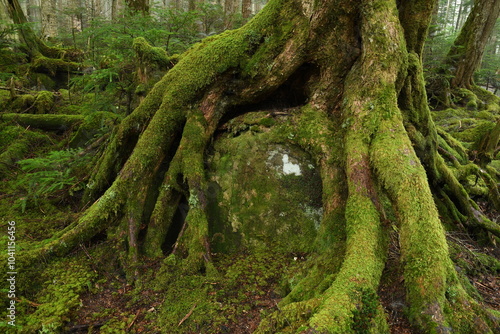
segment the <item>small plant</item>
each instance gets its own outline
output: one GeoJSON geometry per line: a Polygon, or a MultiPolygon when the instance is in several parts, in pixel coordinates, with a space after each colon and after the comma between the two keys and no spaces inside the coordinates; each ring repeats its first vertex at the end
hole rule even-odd
{"type": "Polygon", "coordinates": [[[36,204],[40,198],[48,198],[61,192],[72,194],[81,187],[76,186],[81,182],[77,177],[75,171],[79,169],[88,162],[88,157],[81,154],[81,150],[71,150],[55,151],[49,152],[47,156],[22,160],[18,162],[25,174],[18,183],[19,186],[24,186],[28,193],[21,200],[21,209],[24,214],[28,202],[32,201],[36,204]]]}

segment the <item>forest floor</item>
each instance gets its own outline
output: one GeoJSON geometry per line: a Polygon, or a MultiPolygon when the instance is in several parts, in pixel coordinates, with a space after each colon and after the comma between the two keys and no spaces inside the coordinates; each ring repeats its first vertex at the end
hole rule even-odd
{"type": "MultiPolygon", "coordinates": [[[[144,288],[147,284],[135,289],[122,278],[108,275],[107,279],[100,285],[97,292],[87,292],[81,296],[81,306],[72,317],[74,320],[67,327],[66,333],[100,333],[103,326],[110,326],[113,321],[115,327],[121,327],[124,333],[163,333],[168,329],[158,326],[157,322],[160,315],[159,310],[164,302],[167,291],[157,291],[153,289],[144,288]]],[[[258,327],[263,315],[279,310],[278,304],[282,297],[275,291],[279,288],[279,282],[275,280],[267,281],[262,285],[256,286],[257,290],[252,293],[244,287],[249,284],[247,275],[242,275],[233,287],[235,291],[224,291],[225,296],[241,293],[245,296],[239,300],[239,309],[243,311],[214,327],[210,326],[208,333],[223,333],[246,334],[252,333],[258,327]]],[[[421,333],[412,327],[405,316],[406,305],[404,288],[402,283],[404,279],[399,260],[399,249],[396,240],[392,240],[389,252],[389,258],[378,292],[385,310],[392,334],[416,334],[421,333]]],[[[500,310],[500,276],[481,272],[467,277],[481,295],[486,306],[493,309],[500,310]]],[[[449,241],[463,245],[461,253],[454,255],[466,260],[473,266],[471,256],[478,252],[490,255],[500,260],[500,249],[481,246],[465,234],[448,234],[449,241]]],[[[197,331],[182,331],[182,324],[190,318],[197,311],[195,303],[192,308],[182,317],[173,321],[178,324],[174,331],[189,334],[197,331]]],[[[152,262],[144,265],[157,272],[160,268],[160,262],[152,262]]],[[[263,272],[255,272],[254,268],[250,268],[250,272],[257,275],[267,275],[263,272]]],[[[222,266],[226,263],[222,260],[218,269],[223,270],[222,266]]],[[[217,288],[208,294],[215,294],[217,288]]],[[[198,328],[203,333],[205,328],[198,328]]],[[[231,300],[227,306],[231,307],[231,300]]]]}

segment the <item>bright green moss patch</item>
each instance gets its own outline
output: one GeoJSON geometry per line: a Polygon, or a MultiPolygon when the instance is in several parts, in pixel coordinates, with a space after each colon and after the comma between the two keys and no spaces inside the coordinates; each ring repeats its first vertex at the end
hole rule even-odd
{"type": "Polygon", "coordinates": [[[169,57],[167,53],[163,48],[151,46],[143,37],[139,37],[135,39],[132,46],[136,54],[140,61],[144,64],[155,65],[161,68],[165,69],[172,66],[169,57]]]}
{"type": "Polygon", "coordinates": [[[35,100],[35,96],[31,94],[23,94],[15,97],[9,104],[5,110],[11,112],[21,112],[27,110],[27,109],[32,107],[35,100]]]}
{"type": "Polygon", "coordinates": [[[51,58],[45,57],[40,55],[35,58],[31,65],[32,70],[38,72],[47,73],[51,76],[55,76],[59,72],[67,73],[68,71],[72,72],[78,70],[80,66],[78,63],[55,58],[51,58]]]}
{"type": "Polygon", "coordinates": [[[54,105],[54,95],[52,92],[46,91],[40,91],[36,96],[34,102],[34,107],[36,111],[36,113],[43,114],[51,113],[53,109],[54,105]]]}

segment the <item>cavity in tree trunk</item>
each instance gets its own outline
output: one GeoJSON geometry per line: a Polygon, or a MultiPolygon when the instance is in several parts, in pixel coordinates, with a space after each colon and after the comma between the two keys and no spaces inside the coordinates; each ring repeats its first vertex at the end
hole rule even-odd
{"type": "Polygon", "coordinates": [[[433,195],[447,196],[450,209],[464,208],[469,224],[500,236],[499,226],[486,219],[447,166],[438,151],[438,133],[431,119],[424,87],[421,54],[435,2],[429,0],[394,0],[331,1],[271,0],[259,14],[242,28],[208,38],[188,51],[152,90],[136,110],[117,127],[90,180],[85,198],[89,206],[80,219],[37,248],[26,251],[23,263],[31,263],[67,252],[80,243],[109,228],[119,244],[127,243],[121,261],[131,281],[138,276],[137,266],[142,256],[164,257],[162,247],[168,235],[176,239],[168,256],[178,260],[179,272],[193,272],[211,268],[210,229],[207,207],[209,191],[205,162],[205,155],[217,131],[243,111],[251,111],[281,99],[291,108],[280,113],[290,114],[290,119],[278,125],[277,141],[300,146],[310,154],[322,171],[323,218],[313,248],[318,257],[310,272],[298,282],[280,304],[280,311],[265,318],[257,332],[278,332],[284,327],[328,333],[388,332],[388,326],[377,293],[387,256],[389,233],[397,229],[409,318],[414,325],[428,333],[449,333],[493,332],[500,325],[492,312],[473,299],[465,290],[449,256],[448,246],[433,195]],[[177,209],[188,216],[180,222],[174,222],[177,209]],[[394,226],[387,220],[390,212],[395,216],[394,226]]]}

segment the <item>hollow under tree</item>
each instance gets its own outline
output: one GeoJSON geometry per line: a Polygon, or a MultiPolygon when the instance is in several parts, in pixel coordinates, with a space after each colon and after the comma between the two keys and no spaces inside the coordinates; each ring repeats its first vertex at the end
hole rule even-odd
{"type": "Polygon", "coordinates": [[[427,104],[422,69],[421,54],[434,4],[432,0],[375,0],[349,1],[271,0],[259,14],[242,28],[211,37],[187,51],[133,112],[115,130],[94,171],[84,198],[89,205],[79,219],[38,247],[25,252],[20,261],[27,265],[43,258],[67,253],[76,245],[111,227],[116,227],[113,237],[128,243],[122,262],[132,280],[138,275],[136,267],[142,256],[163,257],[161,247],[182,196],[187,196],[190,208],[171,256],[182,258],[179,270],[194,271],[211,266],[207,213],[207,182],[204,163],[205,153],[217,128],[244,108],[265,100],[296,77],[305,98],[292,123],[295,135],[286,139],[308,150],[321,168],[324,213],[316,247],[317,252],[331,258],[335,242],[345,239],[342,250],[335,250],[344,257],[337,272],[326,272],[318,265],[280,302],[281,312],[264,319],[258,332],[275,331],[289,319],[301,319],[312,331],[337,333],[353,333],[356,314],[366,299],[376,303],[368,316],[375,332],[388,332],[388,327],[376,294],[387,256],[389,227],[385,224],[385,210],[382,198],[388,197],[397,217],[409,317],[413,324],[430,333],[486,333],[498,330],[499,314],[483,306],[467,294],[450,258],[444,230],[433,198],[444,198],[449,212],[468,217],[468,225],[500,237],[500,227],[487,218],[467,193],[438,151],[438,138],[448,143],[450,139],[436,131],[427,104]]]}

